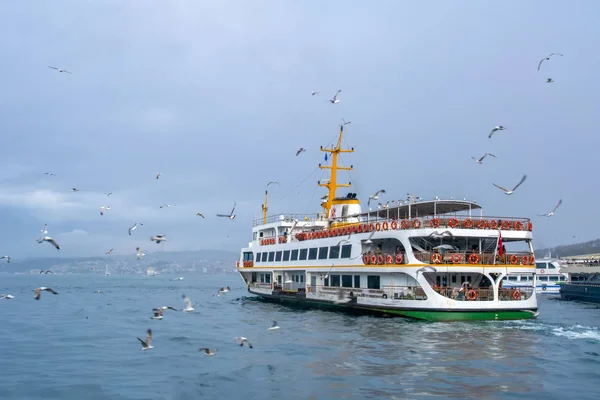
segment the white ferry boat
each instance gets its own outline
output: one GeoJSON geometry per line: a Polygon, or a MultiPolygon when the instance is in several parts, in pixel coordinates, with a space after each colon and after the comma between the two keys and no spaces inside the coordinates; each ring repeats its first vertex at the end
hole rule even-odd
{"type": "Polygon", "coordinates": [[[320,148],[331,155],[332,166],[319,165],[321,169],[331,169],[330,178],[318,185],[328,188],[328,195],[322,203],[323,212],[313,215],[282,215],[268,216],[268,194],[262,207],[263,216],[253,222],[252,241],[242,250],[236,266],[250,293],[271,301],[294,305],[329,308],[391,316],[400,316],[433,321],[529,319],[537,317],[538,304],[533,287],[507,288],[501,285],[503,277],[514,274],[530,277],[536,285],[536,271],[532,240],[532,222],[526,218],[496,217],[484,216],[480,204],[465,200],[446,200],[418,201],[414,198],[384,206],[375,211],[363,211],[355,192],[337,198],[336,190],[351,184],[337,184],[337,171],[354,169],[337,165],[339,153],[351,153],[355,149],[341,149],[343,126],[335,148],[320,148]]]}
{"type": "MultiPolygon", "coordinates": [[[[536,292],[542,294],[559,294],[561,285],[568,280],[568,274],[561,271],[561,260],[557,259],[545,258],[541,260],[536,260],[536,292]]],[[[513,273],[503,277],[502,288],[514,288],[533,287],[534,280],[532,275],[513,273]]]]}

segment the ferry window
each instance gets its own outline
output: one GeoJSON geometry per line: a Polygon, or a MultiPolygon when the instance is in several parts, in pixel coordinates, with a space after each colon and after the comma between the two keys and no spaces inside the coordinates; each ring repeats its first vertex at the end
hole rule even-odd
{"type": "Polygon", "coordinates": [[[360,275],[354,275],[354,288],[360,288],[360,275]]]}
{"type": "Polygon", "coordinates": [[[299,260],[298,259],[298,250],[296,249],[291,251],[291,256],[290,260],[293,261],[299,260]]]}
{"type": "Polygon", "coordinates": [[[457,281],[457,277],[456,275],[452,275],[451,280],[452,283],[456,283],[457,281]]]}
{"type": "Polygon", "coordinates": [[[328,247],[320,247],[319,250],[318,259],[322,260],[323,259],[327,259],[328,251],[328,247]]]}
{"type": "Polygon", "coordinates": [[[544,281],[547,282],[548,280],[548,276],[541,276],[538,278],[540,281],[544,281]]]}
{"type": "Polygon", "coordinates": [[[280,262],[282,258],[282,251],[277,251],[275,254],[275,261],[280,262]]]}
{"type": "Polygon", "coordinates": [[[260,276],[260,283],[264,283],[265,281],[265,274],[261,273],[260,276]]]}
{"type": "Polygon", "coordinates": [[[551,276],[550,275],[549,280],[554,281],[558,281],[560,280],[558,276],[551,276]]]}
{"type": "Polygon", "coordinates": [[[260,261],[264,262],[267,262],[268,253],[267,252],[263,252],[265,253],[262,253],[262,260],[260,261]]]}
{"type": "Polygon", "coordinates": [[[299,260],[307,260],[307,255],[308,249],[307,249],[303,248],[305,249],[300,249],[299,258],[299,260]]]}
{"type": "Polygon", "coordinates": [[[546,269],[547,267],[547,263],[541,262],[536,262],[536,268],[539,269],[546,269]]]}
{"type": "Polygon", "coordinates": [[[309,251],[309,255],[308,259],[310,260],[314,260],[317,259],[317,248],[310,248],[309,251]]]}
{"type": "Polygon", "coordinates": [[[271,283],[271,275],[269,274],[265,274],[265,283],[271,283]]]}
{"type": "Polygon", "coordinates": [[[556,267],[552,264],[548,264],[548,269],[556,269],[556,267]]]}
{"type": "Polygon", "coordinates": [[[303,283],[304,281],[304,275],[300,275],[300,283],[303,283]]]}
{"type": "Polygon", "coordinates": [[[270,262],[274,261],[275,252],[269,252],[269,256],[268,261],[270,262]]]}
{"type": "Polygon", "coordinates": [[[517,277],[515,276],[509,276],[508,279],[510,281],[517,281],[517,277]]]}
{"type": "Polygon", "coordinates": [[[330,276],[331,280],[331,286],[334,287],[340,287],[340,276],[338,275],[332,275],[330,276]]]}
{"type": "Polygon", "coordinates": [[[243,255],[243,261],[252,261],[253,259],[253,253],[251,252],[244,252],[243,255]]]}
{"type": "Polygon", "coordinates": [[[341,254],[341,258],[350,258],[351,254],[351,249],[352,245],[343,245],[342,248],[341,254]]]}
{"type": "Polygon", "coordinates": [[[283,261],[289,261],[290,257],[290,250],[287,250],[283,252],[283,261]]]}
{"type": "Polygon", "coordinates": [[[342,285],[340,286],[347,288],[351,288],[353,283],[353,279],[352,275],[342,275],[342,277],[341,281],[342,285]]]}
{"type": "Polygon", "coordinates": [[[324,279],[324,286],[330,286],[329,283],[329,279],[328,277],[324,279]]]}
{"type": "Polygon", "coordinates": [[[330,246],[329,258],[332,259],[338,259],[340,254],[340,247],[338,246],[332,246],[331,248],[330,246]]]}
{"type": "Polygon", "coordinates": [[[293,275],[293,278],[294,282],[298,283],[299,281],[299,276],[297,275],[293,275]]]}
{"type": "Polygon", "coordinates": [[[372,289],[380,289],[380,276],[376,276],[368,275],[367,278],[367,288],[372,289]]]}
{"type": "Polygon", "coordinates": [[[348,213],[348,205],[343,205],[342,208],[342,213],[341,215],[342,217],[346,217],[348,213]]]}
{"type": "Polygon", "coordinates": [[[261,258],[261,253],[256,253],[256,262],[260,262],[261,258]]]}

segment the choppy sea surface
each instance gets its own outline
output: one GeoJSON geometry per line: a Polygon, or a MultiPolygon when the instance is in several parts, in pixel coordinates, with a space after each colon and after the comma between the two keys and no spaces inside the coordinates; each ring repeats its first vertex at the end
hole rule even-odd
{"type": "Polygon", "coordinates": [[[0,399],[116,399],[322,399],[529,398],[560,399],[597,399],[600,379],[600,307],[574,302],[564,302],[547,295],[539,299],[541,315],[537,320],[506,322],[431,323],[392,318],[356,316],[317,310],[302,311],[260,301],[249,295],[238,275],[188,274],[178,281],[175,276],[106,276],[102,274],[46,275],[0,274],[0,292],[15,295],[14,300],[0,300],[0,356],[1,362],[0,399]],[[163,321],[150,320],[151,308],[168,305],[183,309],[183,292],[197,304],[194,313],[165,311],[163,321]],[[137,337],[145,338],[147,328],[152,328],[154,349],[142,352],[137,337]],[[53,287],[59,295],[43,292],[40,301],[34,301],[32,289],[41,286],[53,287]],[[233,341],[236,336],[248,337],[254,348],[240,347],[233,341]],[[209,358],[197,350],[201,347],[217,348],[217,355],[209,358]],[[220,297],[215,296],[219,287],[231,285],[232,291],[220,297]],[[273,320],[279,322],[280,330],[267,331],[273,320]]]}

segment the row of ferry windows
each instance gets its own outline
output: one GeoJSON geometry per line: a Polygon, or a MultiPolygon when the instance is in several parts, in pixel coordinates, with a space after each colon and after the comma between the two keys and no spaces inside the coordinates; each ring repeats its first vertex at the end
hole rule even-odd
{"type": "Polygon", "coordinates": [[[318,260],[329,259],[350,258],[351,254],[351,245],[343,245],[340,250],[340,246],[324,247],[306,249],[300,249],[257,253],[255,262],[271,262],[307,260],[318,260]]]}
{"type": "MultiPolygon", "coordinates": [[[[561,281],[566,279],[560,276],[550,276],[544,275],[546,276],[539,276],[537,277],[538,281],[561,281]]],[[[505,281],[517,281],[519,277],[515,276],[506,276],[502,279],[505,281]]],[[[521,276],[519,281],[533,281],[533,276],[521,276]]]]}
{"type": "MultiPolygon", "coordinates": [[[[324,286],[332,287],[355,288],[361,288],[361,275],[332,275],[324,279],[324,286]]],[[[367,289],[380,289],[380,276],[374,275],[367,275],[367,289]]]]}

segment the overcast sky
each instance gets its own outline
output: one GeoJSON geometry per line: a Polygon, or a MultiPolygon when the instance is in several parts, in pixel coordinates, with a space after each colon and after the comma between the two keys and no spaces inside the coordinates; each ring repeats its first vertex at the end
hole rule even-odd
{"type": "Polygon", "coordinates": [[[600,3],[596,1],[379,1],[117,0],[30,1],[0,1],[0,241],[0,253],[15,257],[103,255],[110,247],[118,254],[135,254],[135,247],[158,249],[148,238],[154,234],[167,234],[164,250],[197,250],[211,248],[237,251],[251,239],[252,219],[259,214],[267,181],[278,180],[282,186],[270,186],[270,212],[312,213],[320,211],[319,198],[327,192],[315,185],[323,173],[315,167],[324,160],[318,146],[331,144],[343,117],[352,123],[346,127],[344,145],[357,151],[342,158],[356,170],[341,174],[341,180],[351,180],[365,208],[368,196],[383,187],[387,192],[380,201],[404,198],[408,191],[429,200],[435,196],[474,199],[484,206],[484,215],[533,217],[536,248],[597,238],[599,188],[597,174],[600,93],[598,48],[600,3]],[[48,244],[34,242],[45,222],[63,249],[58,253],[48,244]],[[491,183],[513,187],[525,172],[529,178],[513,196],[506,196],[491,183]],[[551,210],[560,197],[565,201],[555,217],[544,219],[534,215],[551,210]],[[229,212],[237,200],[237,217],[234,222],[214,215],[229,212]],[[487,152],[497,155],[478,166],[471,158],[487,152]],[[547,60],[537,72],[539,59],[554,51],[565,55],[547,60]],[[508,128],[488,139],[489,130],[497,124],[508,128]],[[342,88],[339,105],[325,102],[342,88]],[[126,232],[135,221],[145,223],[130,236],[126,232]],[[47,66],[65,68],[73,74],[58,73],[47,66]],[[113,207],[102,217],[98,211],[101,205],[113,207]],[[295,158],[299,146],[308,150],[295,158]],[[160,209],[165,202],[177,206],[160,209]]]}

